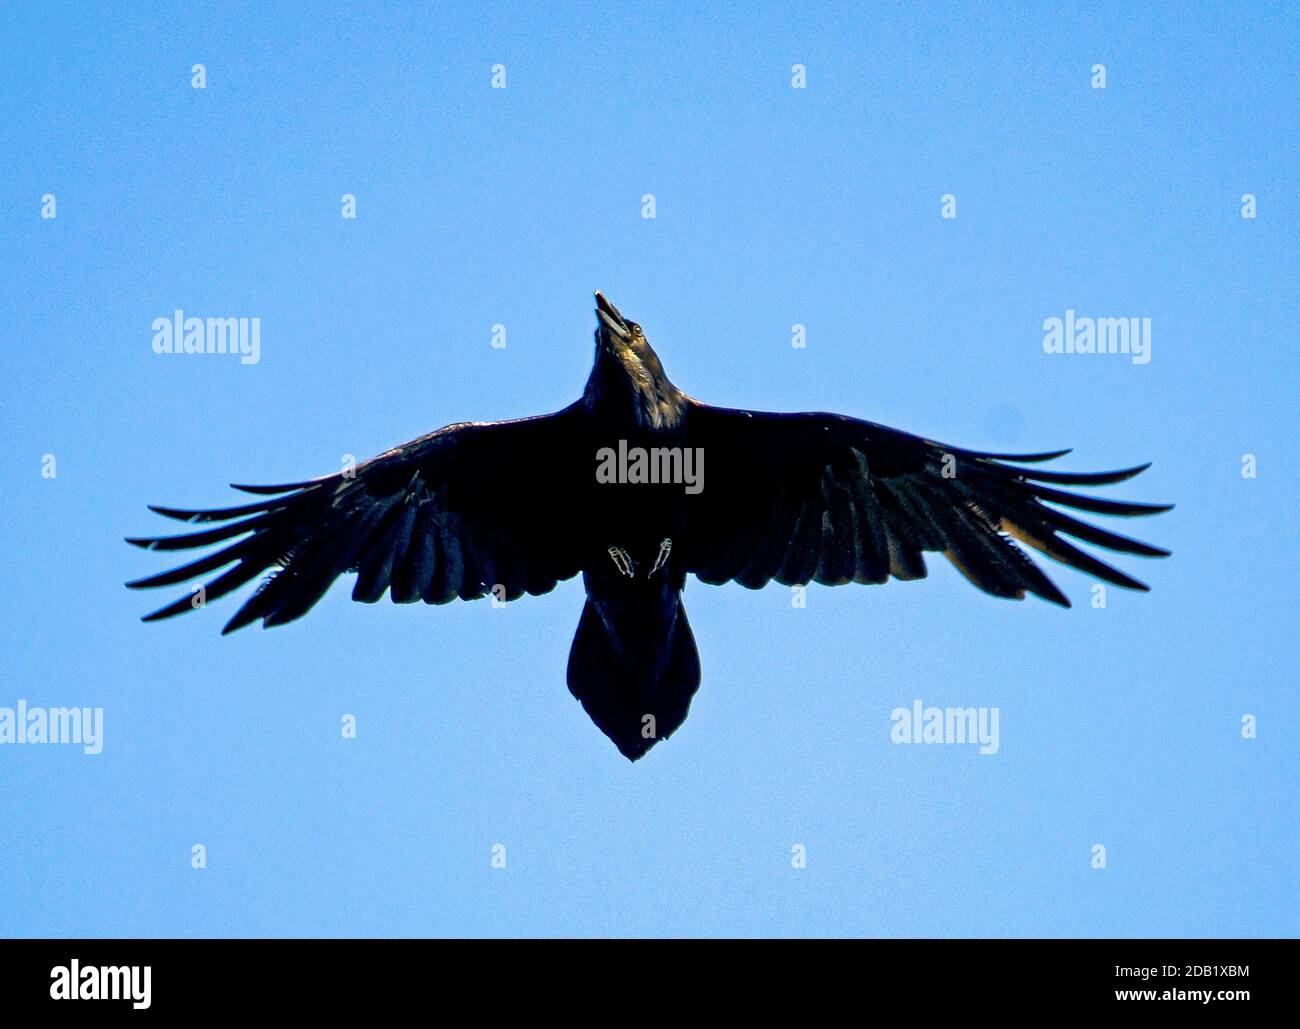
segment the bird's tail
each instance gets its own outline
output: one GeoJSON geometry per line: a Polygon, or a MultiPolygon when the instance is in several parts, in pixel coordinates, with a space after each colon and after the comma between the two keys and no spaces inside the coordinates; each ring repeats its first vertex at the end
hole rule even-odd
{"type": "Polygon", "coordinates": [[[673,601],[677,606],[665,639],[658,641],[633,641],[621,638],[617,648],[592,599],[587,600],[572,644],[567,671],[568,687],[591,718],[629,760],[637,760],[658,742],[672,734],[684,721],[700,681],[699,655],[679,592],[673,601]],[[658,661],[633,656],[646,653],[645,643],[657,650],[658,661]]]}

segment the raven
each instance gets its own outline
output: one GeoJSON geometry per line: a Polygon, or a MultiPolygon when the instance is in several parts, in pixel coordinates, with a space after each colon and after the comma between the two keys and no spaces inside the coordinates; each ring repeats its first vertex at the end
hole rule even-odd
{"type": "Polygon", "coordinates": [[[127,540],[149,550],[172,551],[226,544],[180,567],[129,583],[132,588],[168,586],[227,569],[143,620],[161,620],[202,606],[270,572],[223,629],[227,633],[260,619],[266,628],[304,616],[343,572],[357,573],[352,599],[372,603],[388,592],[395,603],[539,595],[581,572],[587,596],[568,659],[568,688],[623,755],[634,761],[681,726],[700,681],[700,661],[681,598],[688,573],[707,584],[874,584],[925,577],[924,551],[940,552],[979,589],[996,597],[1022,599],[1028,592],[1067,608],[1070,603],[1018,544],[1113,585],[1144,591],[1148,587],[1073,545],[1065,536],[1114,551],[1153,557],[1170,552],[1079,520],[1061,508],[1118,516],[1152,515],[1173,506],[1107,500],[1054,487],[1108,485],[1132,478],[1150,465],[1097,473],[1068,473],[1036,467],[1068,453],[995,454],[956,448],[849,416],[823,413],[770,413],[705,406],[672,384],[642,330],[597,291],[595,361],[581,398],[557,413],[518,420],[453,424],[395,448],[340,474],[282,485],[232,487],[266,499],[221,509],[150,508],[165,517],[213,527],[178,536],[127,540]],[[693,484],[680,481],[694,456],[693,484]]]}

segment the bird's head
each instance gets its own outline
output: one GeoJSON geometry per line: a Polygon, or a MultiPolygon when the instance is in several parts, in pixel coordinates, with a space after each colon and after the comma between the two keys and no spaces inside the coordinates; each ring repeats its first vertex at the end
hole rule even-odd
{"type": "Polygon", "coordinates": [[[621,378],[630,387],[636,399],[636,407],[645,414],[643,419],[657,426],[674,423],[678,417],[681,395],[668,379],[657,355],[649,343],[640,325],[625,318],[600,291],[595,293],[597,321],[596,340],[596,361],[587,391],[589,399],[596,395],[606,393],[612,386],[611,378],[621,378]]]}
{"type": "Polygon", "coordinates": [[[631,357],[647,351],[653,354],[640,325],[624,318],[619,311],[600,291],[595,291],[597,323],[597,344],[624,361],[631,357]]]}
{"type": "Polygon", "coordinates": [[[663,369],[658,357],[646,338],[640,325],[623,317],[618,309],[600,292],[595,291],[597,323],[596,341],[598,362],[603,354],[613,357],[632,380],[666,380],[663,369]]]}

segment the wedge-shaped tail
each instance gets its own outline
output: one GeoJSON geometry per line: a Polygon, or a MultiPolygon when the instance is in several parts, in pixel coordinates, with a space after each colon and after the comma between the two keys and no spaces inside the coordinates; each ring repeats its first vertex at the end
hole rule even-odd
{"type": "Polygon", "coordinates": [[[568,687],[595,723],[629,760],[637,760],[658,742],[674,733],[686,719],[692,698],[700,685],[700,666],[697,648],[679,594],[674,594],[666,631],[652,620],[603,619],[591,598],[586,601],[571,648],[567,673],[568,687]],[[656,652],[657,659],[635,656],[656,652]],[[642,634],[642,639],[627,638],[633,634],[642,634]]]}

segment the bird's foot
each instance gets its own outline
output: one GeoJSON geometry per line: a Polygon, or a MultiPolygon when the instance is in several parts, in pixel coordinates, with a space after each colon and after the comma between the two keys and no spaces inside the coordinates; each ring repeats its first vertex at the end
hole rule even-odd
{"type": "Polygon", "coordinates": [[[652,575],[667,563],[672,547],[672,540],[666,537],[660,544],[659,550],[653,565],[648,575],[652,575]]]}
{"type": "Polygon", "coordinates": [[[608,553],[613,560],[620,573],[630,578],[634,577],[635,573],[634,563],[629,555],[623,548],[616,546],[609,546],[608,553]]]}

